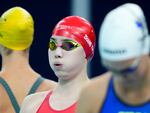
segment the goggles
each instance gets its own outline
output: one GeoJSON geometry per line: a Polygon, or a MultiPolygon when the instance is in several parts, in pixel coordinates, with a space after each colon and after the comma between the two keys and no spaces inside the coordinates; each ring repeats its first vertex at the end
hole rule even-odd
{"type": "Polygon", "coordinates": [[[51,38],[49,44],[49,48],[52,52],[53,51],[57,49],[57,47],[61,47],[63,49],[67,51],[70,51],[80,46],[81,45],[76,42],[72,40],[66,39],[62,40],[62,44],[57,44],[56,40],[53,38],[51,38]]]}

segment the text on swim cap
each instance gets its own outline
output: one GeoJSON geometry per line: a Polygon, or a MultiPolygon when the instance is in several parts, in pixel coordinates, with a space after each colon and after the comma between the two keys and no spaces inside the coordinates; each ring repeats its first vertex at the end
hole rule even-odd
{"type": "Polygon", "coordinates": [[[94,50],[92,43],[88,37],[89,36],[85,35],[84,38],[86,41],[89,47],[91,47],[92,51],[94,50]]]}
{"type": "Polygon", "coordinates": [[[59,28],[62,29],[72,29],[72,26],[60,25],[59,28]]]}
{"type": "Polygon", "coordinates": [[[126,50],[114,50],[104,49],[102,50],[106,53],[113,54],[123,54],[127,52],[126,50]]]}
{"type": "Polygon", "coordinates": [[[59,25],[59,27],[57,28],[62,29],[74,29],[74,28],[82,30],[81,28],[73,26],[63,25],[59,25]]]}

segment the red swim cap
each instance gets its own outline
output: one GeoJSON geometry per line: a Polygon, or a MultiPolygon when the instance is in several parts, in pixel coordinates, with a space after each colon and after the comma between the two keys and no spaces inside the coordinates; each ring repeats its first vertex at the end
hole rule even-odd
{"type": "Polygon", "coordinates": [[[85,19],[81,17],[77,16],[69,16],[65,18],[58,22],[53,31],[52,36],[62,36],[76,40],[79,44],[81,44],[84,49],[84,50],[86,54],[86,59],[90,59],[92,58],[94,54],[95,42],[95,33],[93,28],[91,24],[85,19]]]}

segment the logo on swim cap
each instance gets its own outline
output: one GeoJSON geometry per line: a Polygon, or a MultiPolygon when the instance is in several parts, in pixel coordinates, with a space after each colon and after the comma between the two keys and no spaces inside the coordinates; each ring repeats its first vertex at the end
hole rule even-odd
{"type": "Polygon", "coordinates": [[[141,22],[137,21],[136,22],[137,27],[142,28],[143,28],[143,26],[141,22]]]}

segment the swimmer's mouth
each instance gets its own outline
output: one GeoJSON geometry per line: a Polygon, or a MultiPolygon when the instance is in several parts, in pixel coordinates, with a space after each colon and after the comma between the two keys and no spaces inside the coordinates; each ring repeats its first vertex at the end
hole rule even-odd
{"type": "Polygon", "coordinates": [[[60,63],[56,63],[53,65],[57,68],[60,68],[64,65],[60,63]]]}

